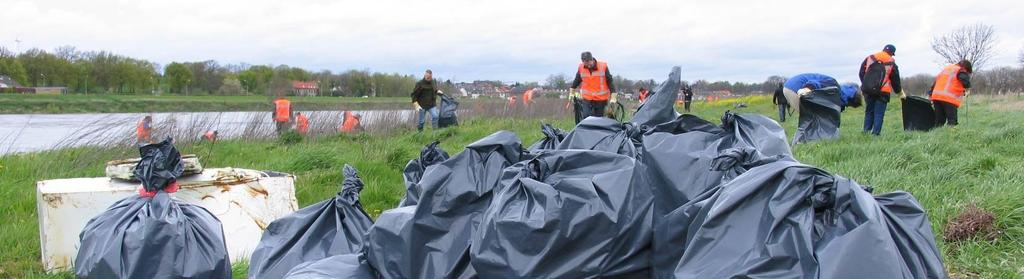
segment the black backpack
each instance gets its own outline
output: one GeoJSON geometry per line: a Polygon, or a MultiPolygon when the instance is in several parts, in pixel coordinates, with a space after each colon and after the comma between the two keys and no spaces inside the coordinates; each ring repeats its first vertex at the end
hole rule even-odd
{"type": "Polygon", "coordinates": [[[868,67],[862,79],[862,83],[861,88],[863,93],[868,94],[881,94],[881,89],[884,83],[886,76],[886,66],[892,65],[889,63],[885,63],[875,60],[868,67]]]}

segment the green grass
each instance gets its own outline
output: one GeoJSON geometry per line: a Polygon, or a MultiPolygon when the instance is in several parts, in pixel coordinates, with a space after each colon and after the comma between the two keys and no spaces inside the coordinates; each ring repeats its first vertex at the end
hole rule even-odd
{"type": "MultiPolygon", "coordinates": [[[[86,95],[80,94],[54,95],[0,94],[0,113],[106,113],[129,112],[187,112],[210,111],[261,111],[270,109],[270,99],[265,96],[221,96],[203,95],[193,96],[171,95],[156,96],[138,95],[86,95]]],[[[289,97],[295,107],[304,110],[382,109],[408,108],[408,98],[396,97],[363,98],[345,97],[289,97]]]]}
{"type": "MultiPolygon", "coordinates": [[[[842,138],[795,146],[794,153],[799,160],[874,187],[878,193],[900,190],[912,192],[927,210],[948,270],[958,276],[988,278],[1019,278],[1024,272],[1024,159],[1024,111],[994,111],[987,108],[997,100],[973,100],[967,125],[940,129],[927,133],[902,131],[898,99],[891,102],[882,136],[876,137],[861,134],[863,107],[843,112],[842,138]],[[1001,235],[995,242],[974,239],[958,244],[941,242],[942,227],[970,202],[995,214],[1001,235]]],[[[500,129],[515,131],[526,145],[540,138],[540,120],[494,119],[470,119],[463,126],[421,133],[405,133],[388,136],[366,134],[337,136],[285,145],[269,140],[252,142],[222,141],[214,147],[203,145],[181,147],[184,153],[213,154],[203,158],[204,165],[277,170],[297,174],[296,192],[301,207],[329,198],[337,192],[341,179],[341,164],[348,163],[356,167],[367,184],[361,199],[368,212],[375,216],[397,204],[404,192],[400,172],[405,163],[417,155],[420,147],[434,140],[441,140],[443,148],[454,155],[466,145],[500,129]]],[[[39,263],[38,230],[35,213],[34,182],[38,180],[102,175],[104,161],[136,155],[133,149],[118,149],[78,148],[0,157],[0,197],[6,201],[0,204],[0,248],[0,277],[28,277],[61,278],[70,274],[43,275],[39,263]]],[[[699,103],[694,105],[695,114],[716,123],[725,110],[760,113],[774,117],[774,109],[766,97],[752,97],[709,104],[699,103]],[[747,102],[748,108],[732,109],[735,102],[747,102]]],[[[565,118],[551,121],[561,128],[570,128],[571,122],[565,118]]],[[[796,125],[793,118],[783,125],[791,137],[796,125]]],[[[235,267],[235,277],[244,278],[245,264],[235,267]]],[[[1024,102],[1024,99],[1002,99],[999,103],[1024,102]]]]}

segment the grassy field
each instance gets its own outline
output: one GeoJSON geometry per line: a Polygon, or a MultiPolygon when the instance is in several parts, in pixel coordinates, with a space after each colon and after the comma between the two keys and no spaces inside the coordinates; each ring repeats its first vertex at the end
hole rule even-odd
{"type": "MultiPolygon", "coordinates": [[[[126,95],[84,95],[80,94],[62,95],[46,95],[0,94],[0,114],[45,113],[105,113],[128,112],[190,112],[213,111],[267,111],[271,109],[270,100],[265,96],[213,96],[209,95],[191,96],[172,95],[156,96],[126,95]]],[[[394,97],[366,98],[345,97],[289,97],[295,107],[302,110],[347,110],[385,109],[408,108],[408,98],[394,97]]]]}
{"type": "MultiPolygon", "coordinates": [[[[841,139],[799,145],[794,148],[795,156],[803,162],[853,179],[864,185],[874,186],[877,193],[899,190],[911,192],[927,209],[948,269],[953,276],[964,278],[1019,278],[1024,275],[1024,159],[1024,103],[1024,99],[988,99],[972,101],[966,125],[923,133],[902,131],[898,101],[891,102],[882,136],[876,137],[862,134],[863,109],[850,109],[844,113],[841,139]],[[975,238],[959,243],[948,243],[941,240],[944,225],[971,202],[994,213],[1001,235],[994,241],[975,238]]],[[[441,140],[443,148],[455,155],[467,144],[501,129],[515,131],[527,145],[540,138],[540,122],[551,122],[562,128],[571,128],[568,112],[565,119],[470,119],[460,127],[415,134],[334,136],[292,145],[280,145],[271,140],[251,142],[223,141],[211,150],[208,146],[181,146],[184,153],[213,154],[203,159],[206,166],[226,166],[287,171],[297,175],[296,189],[301,207],[326,199],[335,194],[342,179],[340,172],[342,164],[349,163],[358,168],[366,183],[362,196],[363,205],[373,216],[395,206],[404,192],[400,172],[405,163],[417,155],[420,147],[434,140],[441,140]]],[[[136,155],[134,148],[111,149],[77,148],[71,149],[0,157],[0,197],[7,202],[0,203],[0,216],[4,217],[0,232],[0,277],[70,277],[70,274],[43,275],[39,263],[38,230],[35,213],[34,182],[38,180],[71,177],[101,176],[104,161],[136,155]]],[[[754,112],[774,116],[772,105],[763,96],[707,104],[697,103],[693,113],[717,123],[724,111],[754,112]],[[749,108],[732,109],[735,102],[746,102],[749,108]]],[[[795,128],[795,120],[783,123],[791,137],[795,128]]],[[[238,264],[235,277],[244,277],[246,267],[238,264]]]]}

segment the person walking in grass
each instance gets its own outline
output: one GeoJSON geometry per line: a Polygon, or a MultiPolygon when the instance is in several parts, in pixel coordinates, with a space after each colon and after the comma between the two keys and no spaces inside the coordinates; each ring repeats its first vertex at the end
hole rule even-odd
{"type": "Polygon", "coordinates": [[[687,85],[683,87],[682,91],[683,91],[684,104],[684,108],[687,113],[691,112],[691,106],[693,98],[693,91],[691,87],[687,85]]]}
{"type": "Polygon", "coordinates": [[[863,130],[865,134],[869,132],[876,136],[880,135],[883,123],[885,112],[891,95],[895,93],[901,93],[901,98],[905,98],[905,94],[902,94],[901,80],[898,67],[895,63],[895,48],[892,44],[884,46],[882,51],[875,53],[865,58],[860,67],[859,74],[861,82],[862,92],[865,98],[865,118],[863,130]]]}
{"type": "Polygon", "coordinates": [[[779,83],[773,95],[773,100],[772,98],[772,103],[778,106],[779,119],[781,123],[786,121],[786,115],[788,107],[788,102],[784,94],[784,83],[779,83]]]}
{"type": "Polygon", "coordinates": [[[431,125],[436,130],[439,124],[437,123],[439,115],[436,105],[437,100],[440,93],[435,82],[432,77],[432,70],[426,70],[422,79],[416,83],[413,92],[410,94],[414,108],[418,113],[417,131],[422,131],[424,127],[427,115],[428,113],[431,118],[431,125]]]}
{"type": "Polygon", "coordinates": [[[946,66],[940,72],[928,93],[933,103],[935,114],[936,127],[943,126],[947,124],[951,126],[958,126],[958,109],[962,103],[962,99],[967,93],[971,85],[970,77],[973,72],[973,66],[971,62],[967,60],[961,60],[960,62],[946,66]]]}

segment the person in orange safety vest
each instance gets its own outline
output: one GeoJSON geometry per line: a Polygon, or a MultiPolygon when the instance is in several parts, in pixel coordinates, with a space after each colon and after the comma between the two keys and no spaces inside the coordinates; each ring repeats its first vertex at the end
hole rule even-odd
{"type": "Polygon", "coordinates": [[[350,111],[345,111],[343,118],[343,124],[339,127],[339,131],[343,133],[350,133],[359,131],[364,130],[360,123],[361,115],[353,113],[350,111]]]}
{"type": "Polygon", "coordinates": [[[152,134],[152,117],[148,115],[138,122],[136,131],[137,135],[137,142],[140,144],[149,144],[153,143],[152,134]]]}
{"type": "MultiPolygon", "coordinates": [[[[579,89],[579,96],[583,99],[582,106],[583,114],[587,116],[592,116],[601,117],[605,115],[605,110],[609,102],[613,103],[617,102],[613,80],[606,62],[596,60],[588,50],[581,54],[581,62],[578,67],[576,76],[570,88],[573,90],[579,89]]],[[[572,94],[574,98],[576,94],[572,94]]]]}
{"type": "Polygon", "coordinates": [[[960,62],[946,66],[938,75],[929,92],[928,93],[933,103],[935,113],[936,127],[948,124],[952,126],[958,125],[958,118],[957,111],[962,103],[962,99],[966,94],[971,85],[970,77],[973,72],[973,66],[971,62],[967,60],[961,60],[960,62]]]}
{"type": "Polygon", "coordinates": [[[279,134],[290,129],[292,113],[290,101],[286,99],[282,96],[280,96],[275,100],[273,102],[274,106],[274,110],[272,114],[272,118],[276,125],[276,132],[279,134]]]}
{"type": "Polygon", "coordinates": [[[296,112],[296,125],[298,133],[302,135],[306,135],[308,133],[309,127],[309,121],[308,117],[300,112],[296,112]]]}
{"type": "Polygon", "coordinates": [[[862,86],[861,88],[864,96],[865,114],[865,119],[863,129],[865,133],[870,132],[874,135],[880,135],[883,123],[885,112],[891,95],[895,93],[900,93],[902,98],[906,96],[902,92],[901,81],[898,67],[895,63],[895,48],[892,44],[884,46],[882,51],[872,54],[865,58],[860,67],[859,74],[862,86]]]}

